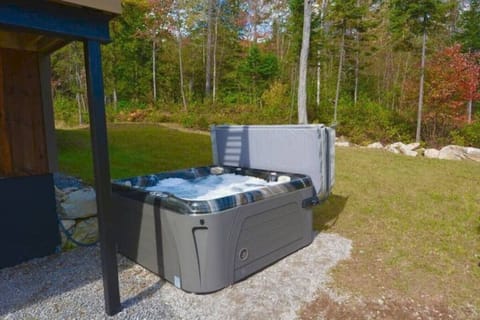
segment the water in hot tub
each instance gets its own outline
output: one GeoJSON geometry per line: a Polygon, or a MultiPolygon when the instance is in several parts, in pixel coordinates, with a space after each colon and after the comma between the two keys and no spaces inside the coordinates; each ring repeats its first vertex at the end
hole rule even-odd
{"type": "Polygon", "coordinates": [[[268,182],[262,179],[254,177],[232,174],[223,174],[219,175],[210,175],[190,180],[178,178],[168,178],[160,180],[158,184],[154,186],[146,188],[147,191],[160,192],[167,192],[173,194],[178,197],[187,200],[211,200],[257,189],[265,186],[278,184],[280,182],[268,182]]]}

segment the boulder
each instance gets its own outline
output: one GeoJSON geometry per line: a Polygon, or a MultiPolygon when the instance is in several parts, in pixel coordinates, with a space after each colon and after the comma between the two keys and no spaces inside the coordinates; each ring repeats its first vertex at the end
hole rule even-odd
{"type": "Polygon", "coordinates": [[[419,154],[418,153],[417,151],[405,150],[406,151],[401,151],[402,154],[408,156],[415,157],[419,154]]]}
{"type": "Polygon", "coordinates": [[[399,152],[404,155],[416,157],[417,156],[417,152],[412,150],[409,146],[410,145],[401,144],[398,148],[399,152]]]}
{"type": "Polygon", "coordinates": [[[439,157],[440,151],[436,149],[432,148],[431,148],[424,150],[424,157],[429,158],[433,158],[437,159],[439,157]]]}
{"type": "Polygon", "coordinates": [[[335,146],[340,147],[350,147],[353,145],[350,142],[346,141],[337,141],[336,143],[335,141],[335,146]]]}
{"type": "Polygon", "coordinates": [[[64,201],[60,204],[61,208],[60,212],[64,218],[71,219],[85,218],[93,216],[97,214],[95,191],[91,188],[85,188],[69,193],[66,197],[64,201]]]}
{"type": "Polygon", "coordinates": [[[418,147],[419,149],[420,143],[414,142],[416,143],[412,143],[405,145],[405,147],[406,149],[412,151],[416,150],[418,147]]]}
{"type": "Polygon", "coordinates": [[[58,202],[59,201],[63,201],[65,197],[65,192],[55,186],[54,188],[55,190],[55,196],[58,202]]]}
{"type": "Polygon", "coordinates": [[[75,226],[76,222],[75,220],[65,219],[67,220],[61,220],[61,222],[64,227],[67,231],[71,229],[75,226]]]}
{"type": "Polygon", "coordinates": [[[449,145],[442,148],[439,153],[439,159],[454,160],[462,160],[466,158],[465,149],[464,147],[455,145],[449,145]]]}
{"type": "Polygon", "coordinates": [[[372,143],[367,146],[367,148],[378,149],[382,149],[384,148],[383,144],[379,142],[374,142],[376,143],[372,143]]]}
{"type": "Polygon", "coordinates": [[[466,157],[469,159],[480,162],[480,148],[466,147],[465,150],[466,157]]]}
{"type": "Polygon", "coordinates": [[[386,150],[393,153],[398,154],[402,153],[401,150],[401,149],[405,147],[405,146],[406,145],[401,142],[396,142],[391,144],[390,144],[385,147],[386,150]]]}
{"type": "Polygon", "coordinates": [[[386,149],[389,153],[390,152],[397,154],[400,154],[400,151],[393,145],[388,145],[385,147],[385,151],[386,149]]]}
{"type": "Polygon", "coordinates": [[[78,222],[76,226],[73,233],[73,239],[82,243],[86,243],[86,244],[94,242],[98,239],[98,219],[95,217],[78,222]]]}

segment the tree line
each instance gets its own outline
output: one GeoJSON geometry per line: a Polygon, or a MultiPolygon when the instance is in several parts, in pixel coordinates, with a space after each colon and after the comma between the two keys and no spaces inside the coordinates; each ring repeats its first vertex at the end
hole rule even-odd
{"type": "MultiPolygon", "coordinates": [[[[179,114],[172,118],[205,126],[207,122],[226,121],[253,123],[282,123],[311,122],[336,123],[339,132],[359,141],[409,139],[423,140],[432,146],[452,142],[480,145],[480,126],[478,109],[480,73],[480,0],[246,0],[123,0],[123,14],[111,22],[112,43],[103,48],[103,61],[106,101],[113,120],[124,115],[146,113],[161,120],[163,115],[179,114]]],[[[85,78],[81,44],[73,43],[52,55],[53,87],[57,118],[68,118],[79,123],[85,122],[85,78]]]]}

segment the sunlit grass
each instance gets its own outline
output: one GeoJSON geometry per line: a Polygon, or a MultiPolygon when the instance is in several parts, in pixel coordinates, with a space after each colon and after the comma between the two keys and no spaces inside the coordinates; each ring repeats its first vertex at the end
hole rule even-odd
{"type": "Polygon", "coordinates": [[[480,298],[477,293],[480,277],[480,164],[466,161],[461,162],[408,157],[375,150],[338,148],[337,153],[337,181],[333,194],[326,204],[315,209],[315,224],[317,229],[327,229],[353,240],[353,257],[336,269],[337,284],[357,293],[376,295],[392,289],[403,295],[418,297],[424,295],[440,298],[447,302],[460,305],[468,303],[475,304],[480,310],[480,298]]]}
{"type": "MultiPolygon", "coordinates": [[[[108,136],[112,178],[122,178],[159,172],[211,164],[211,153],[210,138],[205,135],[192,134],[153,125],[113,125],[108,128],[108,136]]],[[[60,171],[82,178],[89,182],[93,182],[93,174],[90,141],[90,134],[88,129],[80,129],[78,130],[57,130],[57,140],[59,151],[59,161],[60,171]]]]}

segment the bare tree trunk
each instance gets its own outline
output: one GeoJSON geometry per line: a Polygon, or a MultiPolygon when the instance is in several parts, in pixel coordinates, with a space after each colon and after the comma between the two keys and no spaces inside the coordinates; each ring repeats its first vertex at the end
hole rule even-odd
{"type": "Polygon", "coordinates": [[[402,78],[402,82],[400,91],[399,104],[401,106],[403,105],[404,99],[405,86],[406,84],[408,70],[410,57],[410,53],[408,51],[405,60],[405,64],[403,73],[402,78]]]}
{"type": "MultiPolygon", "coordinates": [[[[180,90],[182,99],[183,111],[186,112],[188,111],[187,102],[185,93],[184,82],[183,57],[182,50],[183,41],[182,32],[182,21],[179,10],[176,10],[177,14],[177,29],[178,35],[177,33],[178,53],[179,70],[180,84],[180,90]]],[[[183,1],[178,1],[181,2],[176,4],[184,8],[184,4],[183,1]]]]}
{"type": "Polygon", "coordinates": [[[250,10],[251,9],[253,9],[253,17],[251,21],[253,32],[253,37],[252,42],[253,44],[257,44],[257,34],[258,14],[258,0],[250,0],[249,3],[250,10]]]}
{"type": "Polygon", "coordinates": [[[156,42],[154,39],[152,42],[152,75],[153,93],[153,102],[155,103],[157,99],[156,77],[156,42]]]}
{"type": "Polygon", "coordinates": [[[216,99],[217,83],[217,50],[218,30],[218,21],[220,14],[220,5],[219,7],[218,5],[215,19],[214,36],[213,58],[213,84],[212,91],[213,89],[212,95],[212,99],[214,103],[216,99]]]}
{"type": "Polygon", "coordinates": [[[418,110],[417,117],[416,138],[416,142],[420,142],[421,140],[421,134],[422,112],[423,105],[424,87],[424,79],[425,67],[426,53],[426,49],[427,33],[425,28],[423,32],[422,45],[421,68],[419,91],[418,110]]]}
{"type": "Polygon", "coordinates": [[[473,100],[470,98],[468,102],[467,109],[467,120],[468,124],[471,124],[472,120],[472,114],[473,100]]]}
{"type": "Polygon", "coordinates": [[[317,111],[319,110],[320,106],[320,101],[321,77],[321,71],[320,54],[320,50],[317,50],[317,59],[316,86],[316,101],[317,111]]]}
{"type": "Polygon", "coordinates": [[[178,48],[179,66],[180,84],[180,88],[182,100],[183,108],[183,109],[186,113],[188,109],[187,104],[184,87],[184,76],[183,67],[182,46],[182,39],[181,32],[179,32],[178,39],[178,48]]]}
{"type": "Polygon", "coordinates": [[[82,125],[83,123],[82,109],[82,105],[80,97],[80,93],[76,93],[76,97],[78,109],[78,113],[79,125],[82,125]]]}
{"type": "Polygon", "coordinates": [[[308,124],[307,113],[307,82],[308,60],[309,48],[311,25],[311,20],[312,6],[313,0],[304,0],[304,14],[303,25],[302,44],[300,57],[299,72],[298,97],[298,124],[308,124]]]}
{"type": "Polygon", "coordinates": [[[213,32],[214,11],[215,1],[213,0],[208,0],[207,19],[208,22],[207,31],[206,58],[205,75],[205,96],[210,98],[212,91],[212,86],[211,82],[212,74],[212,54],[213,32]]]}
{"type": "Polygon", "coordinates": [[[342,27],[342,35],[339,53],[339,62],[337,78],[336,91],[334,106],[334,123],[338,122],[337,121],[337,111],[339,99],[340,90],[341,78],[343,66],[344,53],[345,37],[345,31],[342,27]]]}
{"type": "Polygon", "coordinates": [[[358,99],[358,92],[359,74],[359,57],[358,46],[357,49],[355,53],[355,75],[354,94],[354,105],[356,106],[358,99]]]}
{"type": "MultiPolygon", "coordinates": [[[[355,52],[355,66],[354,75],[355,78],[354,83],[354,103],[355,107],[357,105],[358,97],[358,93],[359,73],[359,59],[360,41],[360,37],[358,29],[356,29],[355,32],[355,47],[356,45],[355,52]]],[[[360,5],[359,0],[357,0],[356,5],[358,8],[360,5]]]]}
{"type": "Polygon", "coordinates": [[[291,125],[292,121],[293,113],[295,102],[295,94],[297,81],[297,77],[296,66],[294,65],[292,65],[291,69],[291,105],[289,117],[289,122],[291,125]]]}
{"type": "Polygon", "coordinates": [[[113,91],[113,102],[114,110],[117,111],[118,104],[118,100],[116,88],[114,88],[113,91]]]}

